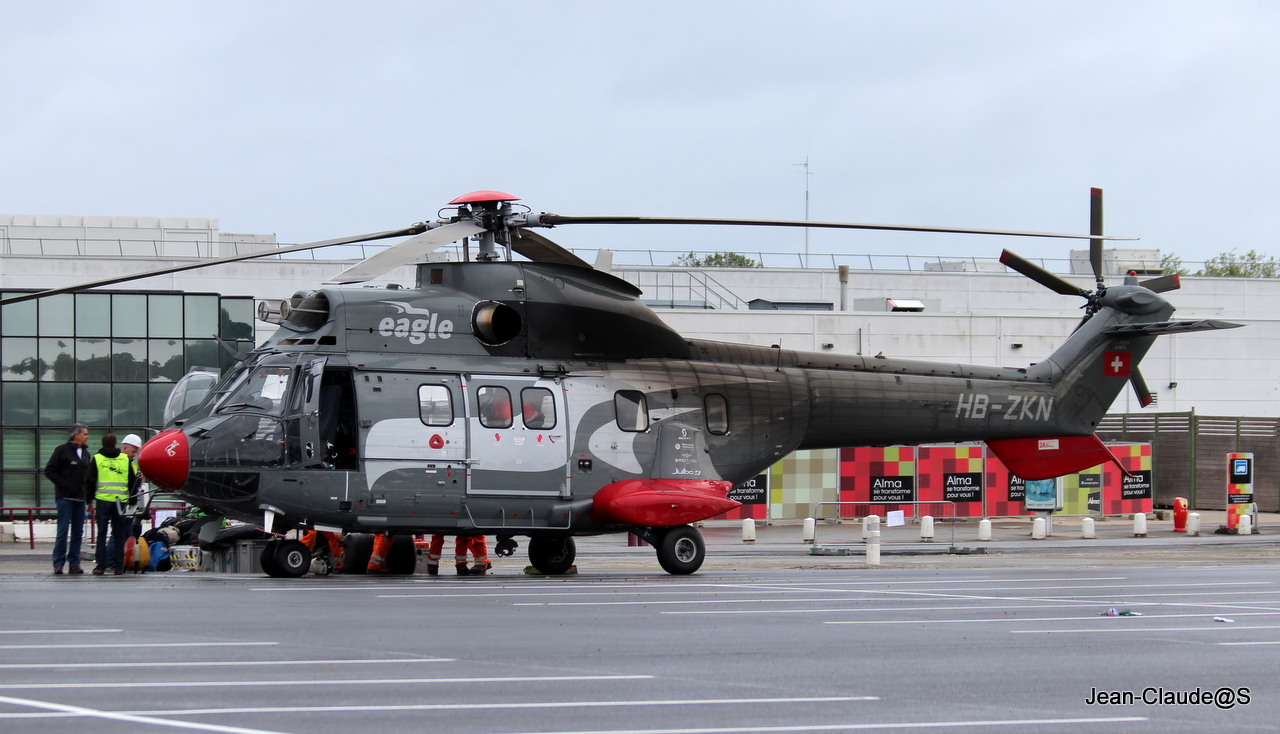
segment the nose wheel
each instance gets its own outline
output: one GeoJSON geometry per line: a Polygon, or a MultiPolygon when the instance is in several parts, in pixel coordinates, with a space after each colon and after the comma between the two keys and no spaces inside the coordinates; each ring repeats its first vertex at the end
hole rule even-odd
{"type": "Polygon", "coordinates": [[[259,559],[264,571],[270,576],[274,577],[293,578],[300,577],[309,571],[311,566],[311,552],[304,544],[297,540],[276,540],[267,543],[263,550],[259,559]]]}
{"type": "Polygon", "coordinates": [[[662,532],[662,529],[655,529],[655,533],[662,533],[655,543],[658,561],[664,570],[675,575],[685,575],[694,573],[700,568],[705,558],[705,545],[700,533],[696,528],[688,525],[673,527],[662,532]]]}

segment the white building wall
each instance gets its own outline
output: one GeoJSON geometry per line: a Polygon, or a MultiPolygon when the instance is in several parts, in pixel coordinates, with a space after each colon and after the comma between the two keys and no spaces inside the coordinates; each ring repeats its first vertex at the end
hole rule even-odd
{"type": "MultiPolygon", "coordinates": [[[[810,351],[886,356],[1020,367],[1044,358],[1071,333],[1080,317],[1081,299],[1058,295],[1013,273],[852,271],[845,299],[918,299],[931,305],[925,313],[676,309],[658,311],[666,322],[685,336],[810,351]]],[[[1160,337],[1141,369],[1158,402],[1146,412],[1190,411],[1208,415],[1280,416],[1280,297],[1280,279],[1183,278],[1183,289],[1165,294],[1178,308],[1175,319],[1211,318],[1245,323],[1247,328],[1160,337]]],[[[230,235],[217,232],[217,219],[30,217],[0,215],[0,289],[65,286],[102,278],[130,274],[196,261],[185,253],[142,256],[129,251],[99,255],[34,254],[24,249],[32,242],[66,241],[93,234],[95,241],[160,241],[216,243],[224,251],[273,247],[273,235],[230,235]],[[181,240],[190,231],[198,231],[192,240],[181,240]]],[[[134,281],[118,288],[212,292],[276,300],[319,285],[351,264],[349,260],[264,259],[134,281]]],[[[707,270],[718,286],[744,302],[752,300],[840,303],[842,289],[836,270],[760,268],[707,270]]],[[[614,273],[644,288],[644,299],[688,301],[692,290],[686,270],[671,268],[618,268],[614,273]]],[[[403,266],[377,282],[411,285],[415,278],[412,266],[403,266]]],[[[1130,391],[1116,402],[1115,412],[1140,412],[1130,391]]],[[[259,344],[275,330],[272,324],[257,322],[259,344]]],[[[1093,286],[1091,277],[1067,276],[1086,289],[1093,286]]]]}

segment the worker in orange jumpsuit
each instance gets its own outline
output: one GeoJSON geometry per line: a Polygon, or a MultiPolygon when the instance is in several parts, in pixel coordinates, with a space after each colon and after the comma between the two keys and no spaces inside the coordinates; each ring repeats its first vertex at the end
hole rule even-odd
{"type": "MultiPolygon", "coordinates": [[[[455,537],[455,566],[457,575],[485,575],[492,567],[487,552],[487,544],[484,535],[460,535],[455,537]],[[467,564],[468,551],[474,556],[475,564],[469,568],[467,564]]],[[[438,575],[440,561],[443,549],[445,536],[441,534],[434,534],[428,547],[427,562],[427,574],[438,575]]]]}
{"type": "Polygon", "coordinates": [[[314,550],[318,539],[322,536],[327,542],[332,560],[334,573],[342,573],[344,569],[344,545],[340,535],[332,532],[311,529],[304,532],[300,541],[310,550],[314,550]]]}
{"type": "Polygon", "coordinates": [[[366,574],[385,574],[389,573],[386,562],[387,557],[390,551],[394,537],[391,533],[383,532],[375,536],[370,557],[366,569],[366,574]]]}

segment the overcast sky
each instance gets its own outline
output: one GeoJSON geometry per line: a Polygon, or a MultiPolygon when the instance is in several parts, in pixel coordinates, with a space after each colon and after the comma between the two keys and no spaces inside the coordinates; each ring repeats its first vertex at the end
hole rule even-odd
{"type": "MultiPolygon", "coordinates": [[[[1280,129],[1280,4],[1273,1],[869,2],[856,1],[318,2],[74,2],[0,1],[0,213],[218,217],[223,232],[273,233],[290,244],[389,229],[432,217],[450,198],[478,188],[511,192],[535,210],[560,214],[804,218],[807,159],[810,219],[1087,232],[1089,187],[1105,189],[1108,233],[1141,236],[1138,244],[1197,261],[1232,248],[1280,255],[1275,236],[1280,164],[1275,138],[1280,129]]],[[[799,231],[579,226],[549,233],[564,246],[798,252],[805,243],[799,231]]],[[[810,234],[810,251],[995,256],[1007,245],[1031,257],[1064,257],[1071,243],[820,231],[810,234]]]]}

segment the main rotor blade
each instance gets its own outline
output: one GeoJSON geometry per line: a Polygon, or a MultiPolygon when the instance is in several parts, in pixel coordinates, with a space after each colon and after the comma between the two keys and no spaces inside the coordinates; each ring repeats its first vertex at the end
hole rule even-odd
{"type": "MultiPolygon", "coordinates": [[[[1092,239],[1092,235],[1071,234],[928,226],[813,221],[801,220],[741,219],[665,217],[607,216],[581,217],[544,213],[528,217],[528,225],[533,226],[554,226],[566,224],[652,224],[685,225],[754,226],[847,229],[939,233],[948,233],[1071,239],[1092,239]]],[[[1108,237],[1100,238],[1106,240],[1136,240],[1136,237],[1108,237]]]]}
{"type": "Polygon", "coordinates": [[[424,231],[426,224],[419,223],[403,229],[347,237],[310,243],[265,251],[204,261],[123,276],[88,282],[26,294],[16,295],[0,300],[0,305],[23,302],[49,296],[80,291],[98,287],[117,284],[157,276],[198,269],[217,265],[333,246],[358,243],[417,234],[424,231]]]}
{"type": "Polygon", "coordinates": [[[591,269],[592,265],[578,257],[568,250],[549,239],[537,233],[522,228],[514,229],[514,237],[510,248],[517,253],[533,261],[571,265],[591,269]]]}
{"type": "Polygon", "coordinates": [[[345,270],[325,283],[330,284],[346,284],[364,282],[383,274],[405,263],[411,262],[430,252],[452,242],[463,239],[484,230],[482,226],[470,221],[459,221],[430,229],[409,239],[391,246],[345,270]]]}
{"type": "Polygon", "coordinates": [[[1090,234],[1096,236],[1090,239],[1090,261],[1095,280],[1100,288],[1104,283],[1103,244],[1102,238],[1103,230],[1103,207],[1102,188],[1091,188],[1090,211],[1090,234]]]}
{"type": "Polygon", "coordinates": [[[1088,298],[1091,295],[1089,291],[1071,283],[1008,250],[1003,250],[1000,259],[1001,263],[1042,285],[1060,294],[1067,295],[1076,295],[1088,298]]]}
{"type": "Polygon", "coordinates": [[[1140,285],[1158,293],[1179,289],[1180,287],[1180,276],[1175,273],[1138,282],[1140,285]]]}

